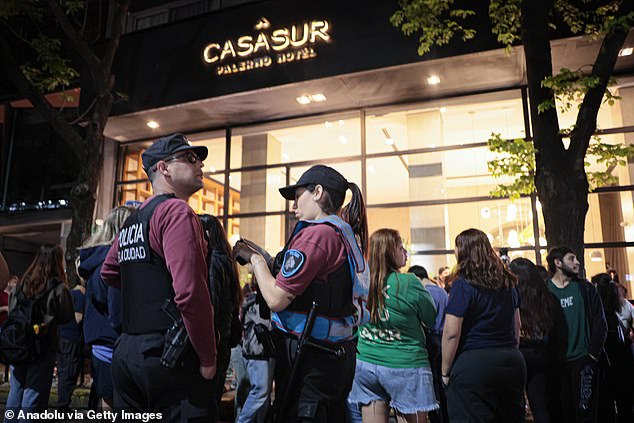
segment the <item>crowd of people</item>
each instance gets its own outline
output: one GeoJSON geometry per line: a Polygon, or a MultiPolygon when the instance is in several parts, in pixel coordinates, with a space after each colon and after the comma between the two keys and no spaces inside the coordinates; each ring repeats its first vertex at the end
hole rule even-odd
{"type": "MultiPolygon", "coordinates": [[[[330,166],[316,165],[307,170],[295,184],[280,189],[281,196],[290,201],[298,223],[282,251],[273,256],[246,238],[231,246],[219,220],[211,215],[197,216],[186,201],[203,186],[202,161],[208,156],[206,147],[192,146],[181,133],[156,140],[141,157],[155,194],[136,209],[118,206],[80,248],[77,270],[85,283],[69,291],[61,247],[44,244],[23,276],[9,287],[6,304],[0,295],[0,311],[15,316],[28,309],[38,349],[27,358],[12,358],[7,409],[35,411],[46,410],[56,361],[58,380],[58,408],[68,409],[82,360],[82,342],[89,346],[92,381],[90,408],[159,413],[163,422],[216,422],[229,366],[236,380],[236,422],[388,422],[392,413],[398,422],[523,422],[528,408],[535,422],[597,422],[630,422],[634,420],[634,310],[615,272],[595,275],[590,281],[579,278],[580,264],[574,251],[564,246],[549,249],[547,270],[522,257],[506,263],[494,249],[484,231],[467,228],[455,238],[456,267],[441,267],[433,279],[422,265],[401,272],[409,259],[399,232],[385,227],[369,235],[364,200],[359,188],[330,166]],[[250,283],[241,289],[238,264],[247,267],[250,283]],[[349,189],[350,201],[343,206],[349,189]]],[[[0,255],[0,281],[4,290],[10,278],[6,264],[0,255]]]]}

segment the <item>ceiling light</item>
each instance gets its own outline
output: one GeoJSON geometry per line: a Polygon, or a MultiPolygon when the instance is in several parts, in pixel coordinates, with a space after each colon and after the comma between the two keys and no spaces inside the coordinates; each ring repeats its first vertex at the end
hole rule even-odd
{"type": "Polygon", "coordinates": [[[338,120],[338,124],[340,125],[344,125],[345,124],[344,120],[338,120]]]}
{"type": "Polygon", "coordinates": [[[321,102],[326,101],[326,97],[325,95],[321,93],[317,93],[310,96],[310,99],[315,102],[321,102]]]}
{"type": "Polygon", "coordinates": [[[484,219],[489,219],[491,216],[491,211],[489,207],[483,207],[481,210],[481,217],[484,219]]]}
{"type": "Polygon", "coordinates": [[[427,83],[430,85],[436,85],[440,83],[440,79],[437,75],[433,75],[427,78],[427,83]]]}
{"type": "Polygon", "coordinates": [[[216,170],[215,166],[211,165],[208,167],[208,171],[211,172],[215,172],[216,170]]]}
{"type": "Polygon", "coordinates": [[[348,140],[344,135],[340,135],[338,138],[340,142],[340,143],[345,144],[349,143],[348,142],[348,140]]]}
{"type": "Polygon", "coordinates": [[[330,128],[332,125],[333,124],[329,121],[325,121],[324,124],[324,125],[326,128],[330,128]]]}
{"type": "Polygon", "coordinates": [[[619,55],[621,57],[632,55],[634,51],[634,48],[630,47],[631,48],[625,48],[620,50],[619,55]]]}
{"type": "Polygon", "coordinates": [[[373,174],[375,174],[375,170],[374,166],[370,165],[368,165],[368,171],[373,174]]]}
{"type": "Polygon", "coordinates": [[[439,109],[440,113],[446,113],[447,109],[446,107],[442,107],[439,109]]]}
{"type": "Polygon", "coordinates": [[[159,123],[153,120],[149,120],[151,121],[147,121],[146,125],[150,128],[153,129],[155,129],[159,127],[160,126],[159,123]]]}
{"type": "Polygon", "coordinates": [[[300,104],[305,105],[310,103],[311,101],[309,97],[305,95],[304,95],[296,98],[296,101],[300,104]]]}
{"type": "Polygon", "coordinates": [[[282,153],[282,157],[283,161],[288,161],[290,159],[290,155],[286,153],[282,153]]]}
{"type": "Polygon", "coordinates": [[[385,144],[389,146],[394,145],[394,140],[391,138],[386,138],[384,142],[385,142],[385,144]]]}
{"type": "Polygon", "coordinates": [[[595,262],[599,262],[603,260],[603,259],[602,255],[600,251],[594,251],[590,253],[590,261],[595,262]]]}

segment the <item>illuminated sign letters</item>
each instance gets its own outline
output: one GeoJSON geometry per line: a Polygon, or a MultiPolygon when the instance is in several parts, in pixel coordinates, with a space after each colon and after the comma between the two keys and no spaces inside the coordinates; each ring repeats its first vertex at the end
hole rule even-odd
{"type": "Polygon", "coordinates": [[[266,18],[260,18],[254,27],[257,33],[249,35],[243,35],[234,39],[228,39],[222,43],[211,43],[205,46],[202,57],[205,63],[216,65],[215,71],[217,75],[227,75],[270,66],[274,64],[283,64],[318,57],[314,46],[319,42],[328,42],[332,39],[329,33],[330,23],[326,20],[314,20],[270,30],[270,24],[266,18]]]}

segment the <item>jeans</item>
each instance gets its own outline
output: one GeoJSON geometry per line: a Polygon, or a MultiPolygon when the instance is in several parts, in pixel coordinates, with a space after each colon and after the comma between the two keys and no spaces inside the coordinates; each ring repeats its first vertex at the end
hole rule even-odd
{"type": "Polygon", "coordinates": [[[231,349],[230,365],[234,372],[236,386],[235,387],[236,394],[234,400],[234,407],[236,416],[240,414],[240,412],[248,394],[249,386],[249,380],[244,359],[242,355],[241,347],[239,345],[231,349]]]}
{"type": "Polygon", "coordinates": [[[5,423],[8,422],[29,421],[27,420],[18,420],[17,416],[18,410],[23,410],[26,412],[37,412],[46,410],[48,406],[49,395],[53,376],[53,371],[55,363],[56,353],[52,347],[44,347],[41,355],[36,362],[27,365],[11,366],[10,390],[7,399],[6,410],[12,410],[16,413],[14,419],[7,419],[5,413],[5,423]]]}
{"type": "Polygon", "coordinates": [[[236,423],[250,423],[255,422],[260,423],[265,421],[266,415],[270,405],[270,397],[275,364],[275,360],[271,358],[267,360],[246,359],[246,367],[251,386],[249,393],[237,418],[236,423]]]}

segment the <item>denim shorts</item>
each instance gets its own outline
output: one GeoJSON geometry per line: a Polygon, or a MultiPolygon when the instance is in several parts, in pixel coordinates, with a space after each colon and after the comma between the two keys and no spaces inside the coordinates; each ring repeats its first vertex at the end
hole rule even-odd
{"type": "Polygon", "coordinates": [[[407,368],[391,368],[365,362],[357,358],[355,376],[352,389],[349,396],[349,402],[361,405],[366,405],[374,401],[388,401],[390,406],[402,414],[412,414],[419,412],[435,410],[439,407],[434,394],[432,371],[429,367],[407,368]]]}

